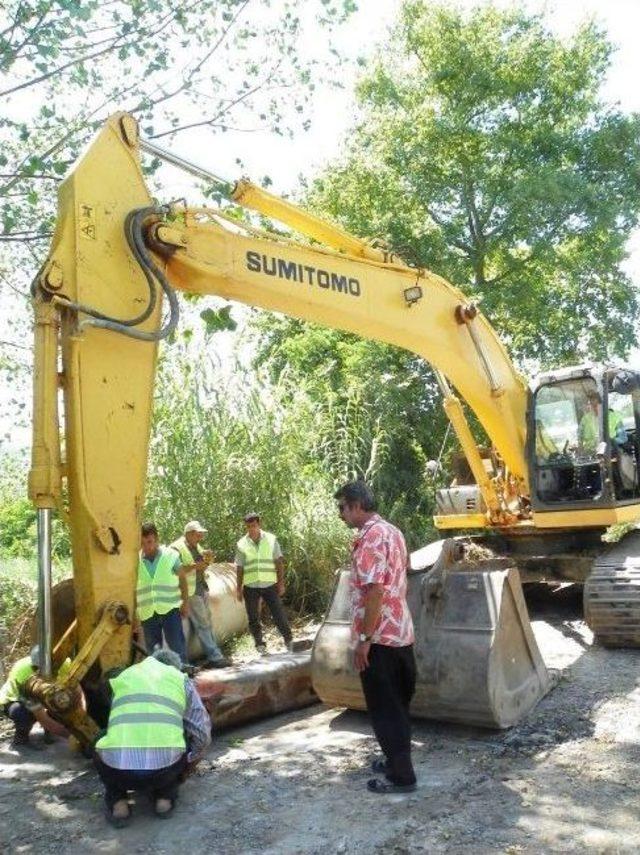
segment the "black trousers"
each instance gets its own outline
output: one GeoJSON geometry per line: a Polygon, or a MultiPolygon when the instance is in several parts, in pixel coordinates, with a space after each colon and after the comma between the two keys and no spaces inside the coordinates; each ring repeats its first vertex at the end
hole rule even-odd
{"type": "Polygon", "coordinates": [[[165,799],[176,800],[183,773],[187,765],[186,753],[175,763],[170,766],[155,770],[124,770],[114,768],[104,763],[96,753],[94,757],[94,764],[105,788],[105,801],[110,811],[117,801],[126,799],[128,790],[147,792],[154,800],[165,799]]]}
{"type": "Polygon", "coordinates": [[[413,645],[399,647],[371,644],[369,656],[369,666],[360,673],[362,686],[374,732],[387,761],[387,778],[394,783],[404,785],[415,783],[416,779],[411,760],[411,727],[409,713],[409,705],[415,689],[416,673],[413,645]]]}
{"type": "Polygon", "coordinates": [[[35,723],[35,718],[31,712],[21,702],[17,701],[5,705],[4,710],[5,714],[12,720],[15,728],[15,737],[22,739],[27,738],[35,723]]]}
{"type": "Polygon", "coordinates": [[[260,598],[264,600],[268,607],[275,623],[286,644],[292,640],[292,634],[285,611],[277,591],[276,584],[263,588],[254,588],[245,586],[243,589],[245,605],[248,617],[249,628],[256,646],[263,645],[263,639],[259,613],[260,598]]]}

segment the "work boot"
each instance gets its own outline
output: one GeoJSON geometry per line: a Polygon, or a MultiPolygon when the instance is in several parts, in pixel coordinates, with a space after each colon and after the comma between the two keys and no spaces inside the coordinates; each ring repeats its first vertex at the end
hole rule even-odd
{"type": "Polygon", "coordinates": [[[129,822],[131,818],[131,811],[127,799],[120,799],[115,802],[111,808],[108,806],[105,807],[105,816],[108,822],[115,828],[124,828],[129,822]]]}
{"type": "Polygon", "coordinates": [[[11,748],[17,748],[31,745],[28,733],[15,732],[13,737],[11,741],[11,748]]]}
{"type": "Polygon", "coordinates": [[[154,810],[156,815],[161,818],[167,818],[173,812],[175,805],[175,801],[167,798],[158,798],[155,802],[154,810]]]}

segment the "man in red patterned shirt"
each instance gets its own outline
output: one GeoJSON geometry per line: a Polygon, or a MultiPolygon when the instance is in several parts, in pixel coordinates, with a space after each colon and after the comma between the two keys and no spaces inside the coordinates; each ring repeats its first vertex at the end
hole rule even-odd
{"type": "Polygon", "coordinates": [[[384,756],[373,761],[372,770],[385,776],[384,780],[376,778],[369,780],[367,786],[370,791],[379,793],[410,792],[416,790],[416,779],[411,760],[411,736],[409,706],[415,687],[414,633],[412,619],[406,600],[408,557],[405,541],[400,531],[376,513],[373,493],[364,482],[356,481],[342,486],[335,495],[341,517],[347,526],[358,529],[352,548],[351,590],[352,598],[352,638],[355,646],[354,663],[360,675],[364,695],[374,731],[384,756]]]}

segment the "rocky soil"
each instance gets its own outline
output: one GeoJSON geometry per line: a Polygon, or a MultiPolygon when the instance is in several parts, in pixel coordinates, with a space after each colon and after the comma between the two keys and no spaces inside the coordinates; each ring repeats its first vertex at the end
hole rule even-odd
{"type": "Polygon", "coordinates": [[[40,734],[34,739],[41,749],[17,754],[4,739],[0,744],[0,851],[38,853],[145,852],[189,852],[333,855],[337,853],[539,853],[543,852],[634,853],[640,851],[640,651],[610,651],[594,645],[582,618],[578,592],[569,586],[553,592],[534,589],[527,594],[534,630],[547,665],[558,670],[558,685],[518,727],[499,733],[439,723],[415,722],[414,754],[420,785],[416,794],[379,797],[364,790],[375,745],[364,715],[316,706],[230,732],[217,738],[197,774],[185,783],[175,815],[166,822],[155,819],[144,800],[135,804],[133,822],[126,830],[113,830],[103,820],[100,783],[87,760],[69,753],[64,743],[43,747],[40,734]]]}

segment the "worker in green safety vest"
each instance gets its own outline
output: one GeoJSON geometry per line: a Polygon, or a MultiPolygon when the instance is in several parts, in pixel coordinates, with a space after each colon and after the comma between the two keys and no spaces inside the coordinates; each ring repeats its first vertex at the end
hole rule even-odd
{"type": "Polygon", "coordinates": [[[181,576],[186,579],[188,599],[188,617],[190,625],[201,643],[205,658],[204,667],[221,668],[229,666],[232,662],[223,656],[213,633],[212,619],[209,601],[209,591],[205,575],[206,569],[213,559],[212,551],[202,549],[201,543],[207,531],[197,520],[191,520],[185,526],[183,536],[174,541],[170,546],[179,556],[181,563],[181,576]]]}
{"type": "MultiPolygon", "coordinates": [[[[14,724],[13,747],[30,746],[30,732],[37,721],[41,725],[47,735],[63,737],[69,736],[66,728],[50,716],[43,706],[39,702],[27,697],[24,690],[27,682],[39,670],[39,646],[35,644],[29,655],[17,660],[10,670],[7,679],[0,688],[0,709],[14,724]]],[[[58,676],[63,677],[71,666],[70,660],[66,660],[60,668],[58,676]]]]}
{"type": "Polygon", "coordinates": [[[173,811],[180,783],[201,757],[210,742],[211,721],[192,681],[182,673],[180,657],[172,650],[160,649],[139,663],[123,670],[109,681],[112,699],[107,730],[95,744],[94,763],[105,787],[106,818],[118,828],[128,823],[131,815],[127,797],[127,791],[145,792],[153,799],[156,815],[165,818],[173,811]]]}
{"type": "Polygon", "coordinates": [[[136,613],[143,630],[146,648],[149,653],[163,644],[163,636],[169,648],[179,655],[183,663],[187,662],[186,646],[181,617],[188,617],[188,601],[187,580],[180,574],[181,562],[175,551],[160,544],[157,528],[153,523],[145,523],[141,530],[141,552],[139,557],[136,593],[136,613]]]}
{"type": "MultiPolygon", "coordinates": [[[[600,417],[601,399],[599,393],[595,390],[590,390],[587,394],[587,402],[586,409],[580,421],[578,433],[579,447],[584,451],[594,455],[600,440],[600,417]]],[[[620,415],[609,408],[607,425],[610,439],[618,445],[622,445],[629,441],[620,415]]]]}
{"type": "Polygon", "coordinates": [[[274,534],[261,529],[259,516],[255,511],[245,514],[246,535],[237,542],[235,561],[237,578],[237,597],[240,602],[244,599],[250,629],[257,651],[261,654],[267,653],[263,638],[259,612],[261,599],[267,604],[276,625],[288,649],[292,650],[292,635],[288,620],[281,601],[284,590],[284,561],[281,549],[274,534]]]}

